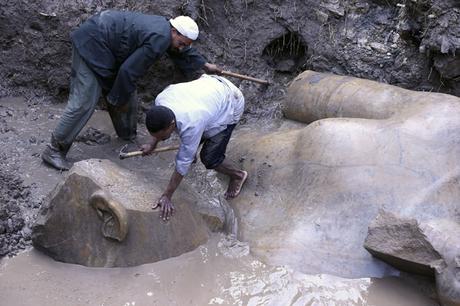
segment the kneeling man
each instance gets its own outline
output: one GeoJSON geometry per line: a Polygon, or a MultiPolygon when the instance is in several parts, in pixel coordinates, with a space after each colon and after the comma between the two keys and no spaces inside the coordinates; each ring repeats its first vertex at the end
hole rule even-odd
{"type": "Polygon", "coordinates": [[[240,118],[244,110],[244,98],[240,90],[228,80],[219,76],[212,76],[204,74],[197,80],[168,86],[165,90],[158,95],[155,101],[155,105],[146,114],[146,126],[152,137],[152,142],[142,146],[142,150],[146,156],[154,150],[158,142],[169,138],[173,131],[177,132],[180,137],[181,144],[176,157],[176,166],[166,189],[156,205],[162,208],[161,216],[164,220],[168,220],[174,212],[174,208],[171,197],[188,171],[195,159],[199,144],[203,143],[200,155],[201,160],[207,169],[213,169],[228,176],[230,180],[226,194],[226,198],[233,198],[239,195],[241,189],[248,176],[247,172],[236,168],[225,160],[225,152],[233,130],[240,118]]]}

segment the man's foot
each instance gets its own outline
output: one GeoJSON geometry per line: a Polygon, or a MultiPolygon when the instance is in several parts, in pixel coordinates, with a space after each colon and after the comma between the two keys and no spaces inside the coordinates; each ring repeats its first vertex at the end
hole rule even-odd
{"type": "Polygon", "coordinates": [[[65,157],[65,154],[57,149],[51,146],[52,145],[47,145],[46,149],[43,152],[41,156],[43,161],[46,163],[59,170],[68,171],[71,167],[71,163],[68,162],[65,157]]]}
{"type": "Polygon", "coordinates": [[[236,178],[232,178],[230,179],[227,191],[224,196],[228,199],[237,197],[240,193],[243,186],[247,179],[248,175],[249,174],[245,171],[241,171],[242,175],[240,177],[236,178]]]}

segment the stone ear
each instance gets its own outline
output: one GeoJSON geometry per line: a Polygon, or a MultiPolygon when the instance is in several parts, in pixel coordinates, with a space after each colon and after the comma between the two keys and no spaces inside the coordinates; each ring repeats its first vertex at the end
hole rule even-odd
{"type": "Polygon", "coordinates": [[[116,240],[121,243],[125,238],[127,234],[128,230],[128,221],[126,209],[117,201],[112,198],[108,193],[100,189],[92,194],[89,200],[89,204],[95,209],[99,217],[103,221],[102,228],[102,233],[105,238],[116,240]]]}

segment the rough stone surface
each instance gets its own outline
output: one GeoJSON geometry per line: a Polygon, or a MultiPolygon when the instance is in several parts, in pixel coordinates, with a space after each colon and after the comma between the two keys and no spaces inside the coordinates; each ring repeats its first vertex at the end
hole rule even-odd
{"type": "Polygon", "coordinates": [[[403,271],[436,276],[437,293],[442,305],[460,305],[460,300],[460,253],[460,223],[444,219],[435,219],[421,224],[414,219],[402,218],[384,211],[381,211],[374,221],[370,225],[364,246],[371,254],[403,271]]]}
{"type": "Polygon", "coordinates": [[[433,248],[421,230],[417,221],[413,219],[400,218],[382,210],[369,226],[368,234],[364,243],[364,247],[373,255],[398,268],[398,269],[414,273],[429,275],[434,277],[434,265],[442,258],[433,248]]]}
{"type": "Polygon", "coordinates": [[[460,305],[460,216],[458,215],[453,219],[437,219],[421,224],[421,228],[428,238],[429,241],[442,257],[442,261],[436,267],[436,282],[438,295],[442,305],[449,306],[460,305]]]}
{"type": "Polygon", "coordinates": [[[137,176],[132,172],[121,168],[109,161],[95,159],[76,163],[63,183],[59,184],[50,196],[49,202],[43,206],[33,232],[33,245],[59,261],[97,267],[131,266],[166,259],[192,250],[208,240],[208,230],[201,218],[192,208],[193,196],[179,193],[175,201],[182,204],[170,222],[163,222],[159,217],[159,210],[151,211],[151,199],[159,197],[161,190],[155,184],[155,179],[148,181],[137,176]],[[112,206],[96,210],[90,203],[91,196],[96,192],[102,190],[122,207],[123,212],[121,217],[112,206]],[[120,241],[105,237],[106,232],[110,232],[111,236],[117,236],[123,220],[127,223],[127,233],[125,238],[121,237],[120,241]]]}

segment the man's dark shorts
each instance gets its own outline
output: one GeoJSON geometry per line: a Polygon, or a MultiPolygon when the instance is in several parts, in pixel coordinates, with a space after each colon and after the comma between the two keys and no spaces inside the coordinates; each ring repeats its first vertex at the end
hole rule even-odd
{"type": "Polygon", "coordinates": [[[228,125],[226,129],[221,132],[210,138],[202,139],[203,145],[200,153],[200,157],[202,162],[207,169],[213,169],[219,166],[224,161],[225,157],[226,148],[236,124],[231,124],[233,125],[228,125]]]}

